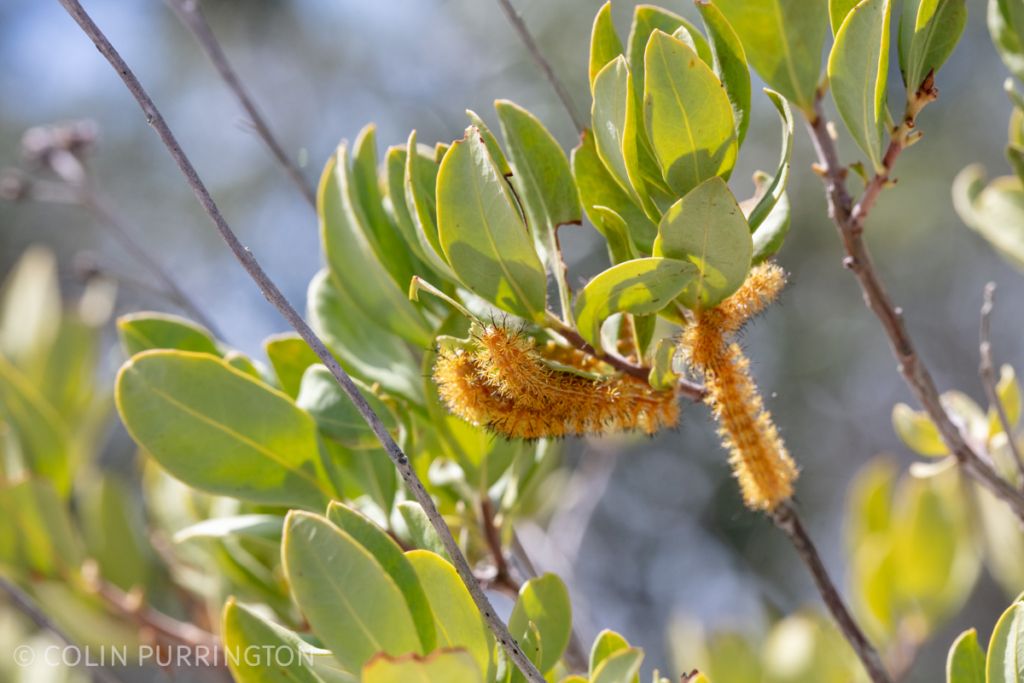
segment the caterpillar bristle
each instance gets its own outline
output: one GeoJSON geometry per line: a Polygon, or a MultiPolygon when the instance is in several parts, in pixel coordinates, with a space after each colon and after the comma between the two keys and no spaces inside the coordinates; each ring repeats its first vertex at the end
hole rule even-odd
{"type": "Polygon", "coordinates": [[[701,313],[696,323],[685,331],[683,341],[691,366],[703,374],[708,393],[706,401],[711,407],[718,423],[723,445],[730,453],[729,462],[738,481],[745,504],[750,508],[770,511],[792,496],[798,470],[777,430],[750,374],[749,362],[738,343],[731,340],[746,321],[759,313],[778,295],[785,283],[785,273],[775,264],[763,264],[755,267],[742,287],[718,307],[701,313]]]}
{"type": "Polygon", "coordinates": [[[470,348],[442,350],[435,363],[433,375],[440,397],[451,412],[466,420],[512,438],[528,440],[637,431],[652,434],[678,423],[679,409],[674,391],[655,391],[643,380],[627,376],[615,376],[599,380],[550,367],[545,360],[587,372],[597,370],[601,363],[577,351],[548,343],[539,349],[523,329],[512,329],[498,325],[491,325],[477,332],[470,348]]]}

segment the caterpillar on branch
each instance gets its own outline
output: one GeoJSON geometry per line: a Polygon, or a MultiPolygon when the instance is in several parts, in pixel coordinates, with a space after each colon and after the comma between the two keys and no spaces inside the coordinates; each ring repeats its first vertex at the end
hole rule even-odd
{"type": "Polygon", "coordinates": [[[538,349],[532,338],[499,325],[490,325],[477,334],[469,346],[441,349],[434,366],[433,377],[442,400],[453,413],[470,422],[487,427],[510,438],[529,439],[635,431],[651,434],[678,424],[679,408],[675,390],[654,390],[646,381],[630,376],[602,377],[593,373],[599,362],[579,351],[564,348],[550,343],[538,349]]]}

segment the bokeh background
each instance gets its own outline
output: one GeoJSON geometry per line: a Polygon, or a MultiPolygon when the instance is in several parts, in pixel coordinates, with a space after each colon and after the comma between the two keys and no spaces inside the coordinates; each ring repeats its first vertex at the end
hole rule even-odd
{"type": "MultiPolygon", "coordinates": [[[[786,541],[764,518],[744,510],[703,407],[689,408],[679,431],[657,439],[569,443],[568,473],[549,518],[520,532],[539,567],[557,571],[569,582],[585,643],[604,627],[615,628],[648,651],[647,663],[675,676],[667,625],[680,618],[757,633],[773,615],[818,603],[808,576],[786,541]]],[[[568,150],[577,142],[573,125],[494,1],[482,0],[208,0],[202,6],[227,52],[287,150],[312,182],[339,139],[353,138],[365,122],[377,122],[379,146],[403,143],[414,127],[423,143],[461,138],[469,107],[494,124],[492,100],[506,97],[536,112],[568,150]]],[[[750,327],[744,339],[770,407],[803,471],[797,499],[830,567],[841,580],[845,575],[841,517],[849,481],[866,460],[884,451],[904,465],[912,461],[889,427],[891,406],[910,399],[877,322],[863,305],[855,282],[844,269],[805,135],[798,131],[790,196],[794,209],[792,232],[778,259],[793,275],[781,303],[750,327]]],[[[941,389],[958,387],[978,399],[978,318],[983,285],[991,279],[1000,285],[993,335],[997,360],[1020,366],[1024,280],[958,221],[948,192],[954,174],[975,160],[1002,174],[1009,104],[1000,87],[1006,73],[988,39],[982,2],[974,2],[964,39],[940,77],[941,98],[920,120],[926,138],[900,159],[898,190],[885,193],[870,221],[868,239],[882,273],[941,389]]],[[[37,124],[92,118],[101,132],[91,172],[136,236],[145,241],[193,298],[217,321],[230,345],[258,356],[263,337],[286,329],[215,236],[181,178],[120,82],[56,2],[4,0],[0,3],[0,167],[18,164],[21,134],[37,124]]],[[[151,92],[234,227],[293,302],[300,305],[320,260],[315,215],[261,144],[193,39],[162,1],[91,0],[87,7],[151,92]]],[[[81,287],[73,263],[83,251],[105,267],[144,282],[151,277],[78,207],[0,202],[0,278],[29,244],[44,243],[57,253],[67,294],[81,287]]],[[[520,0],[515,4],[582,112],[590,107],[586,75],[589,33],[599,0],[520,0]]],[[[910,681],[940,681],[947,646],[960,630],[977,624],[983,638],[1008,599],[986,576],[960,616],[923,653],[910,681]]],[[[757,168],[773,169],[778,152],[778,118],[761,96],[732,186],[740,197],[751,194],[750,173],[757,168]]],[[[564,229],[563,242],[576,283],[604,267],[603,249],[591,227],[564,229]]],[[[175,309],[141,289],[123,286],[118,311],[175,309]]],[[[107,455],[112,466],[124,466],[132,456],[130,443],[115,431],[107,455]]],[[[615,0],[613,14],[624,37],[634,3],[615,0]]],[[[111,337],[105,365],[108,383],[121,359],[111,337]]],[[[688,0],[665,0],[661,4],[692,18],[695,13],[688,0]]],[[[856,157],[849,140],[840,140],[848,161],[856,157]]]]}

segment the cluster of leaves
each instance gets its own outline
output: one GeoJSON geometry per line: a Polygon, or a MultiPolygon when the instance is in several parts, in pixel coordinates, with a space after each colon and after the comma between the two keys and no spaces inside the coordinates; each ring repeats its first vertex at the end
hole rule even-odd
{"type": "MultiPolygon", "coordinates": [[[[997,177],[987,184],[985,169],[979,164],[970,165],[961,171],[954,182],[953,191],[954,206],[963,221],[987,240],[1006,259],[1018,266],[1024,266],[1024,96],[1017,90],[1012,77],[1005,81],[1005,89],[1013,106],[1010,119],[1006,154],[1015,175],[997,177]]],[[[1024,82],[1024,6],[1012,0],[989,0],[987,17],[990,34],[999,54],[1014,78],[1024,82]]]]}
{"type": "MultiPolygon", "coordinates": [[[[111,314],[115,289],[109,281],[91,280],[78,302],[66,308],[61,300],[55,260],[51,252],[35,246],[24,253],[5,282],[0,297],[0,518],[0,566],[5,577],[25,584],[33,597],[61,628],[83,645],[132,645],[140,640],[135,626],[116,616],[97,596],[83,569],[85,558],[111,584],[123,591],[138,587],[150,594],[156,604],[169,608],[174,604],[167,576],[148,542],[129,478],[101,467],[99,457],[112,407],[109,394],[95,383],[104,327],[111,314]]],[[[42,680],[40,669],[16,669],[10,659],[0,662],[0,676],[11,681],[42,680]]],[[[3,636],[6,643],[24,626],[7,619],[3,636]]],[[[41,647],[54,643],[50,634],[40,634],[28,644],[41,647]]]]}

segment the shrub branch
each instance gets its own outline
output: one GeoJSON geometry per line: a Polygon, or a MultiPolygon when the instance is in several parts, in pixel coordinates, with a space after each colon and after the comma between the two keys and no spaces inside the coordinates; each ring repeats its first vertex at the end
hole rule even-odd
{"type": "Polygon", "coordinates": [[[870,179],[859,201],[854,203],[846,187],[846,169],[839,161],[836,145],[829,131],[830,125],[823,112],[820,95],[815,107],[814,118],[808,121],[808,128],[818,159],[818,170],[825,184],[829,213],[847,253],[842,264],[854,274],[861,288],[865,303],[880,321],[889,339],[900,373],[921,405],[936,425],[944,443],[965,473],[1007,503],[1017,517],[1024,521],[1024,495],[995,472],[968,443],[943,406],[933,378],[918,353],[905,325],[902,309],[894,305],[890,296],[880,279],[863,236],[864,224],[881,191],[890,181],[890,175],[897,159],[905,148],[914,141],[917,115],[926,104],[938,96],[931,75],[909,101],[903,121],[895,128],[883,159],[883,168],[870,179]]]}
{"type": "Polygon", "coordinates": [[[307,343],[330,372],[375,434],[393,462],[410,491],[423,508],[446,549],[460,577],[467,588],[488,626],[511,661],[531,683],[545,683],[545,679],[524,653],[494,609],[473,573],[465,557],[432,499],[414,470],[408,457],[397,444],[349,376],[295,308],[290,304],[247,247],[242,244],[226,220],[158,109],[131,69],[77,0],[59,0],[61,4],[118,74],[143,111],[147,121],[160,138],[223,240],[269,302],[307,343]]]}
{"type": "Polygon", "coordinates": [[[290,159],[283,146],[274,135],[269,125],[228,60],[226,55],[200,9],[198,0],[166,0],[181,21],[197,40],[225,84],[231,91],[250,119],[255,131],[279,164],[302,194],[309,205],[316,211],[316,199],[314,190],[295,163],[290,159]]]}

